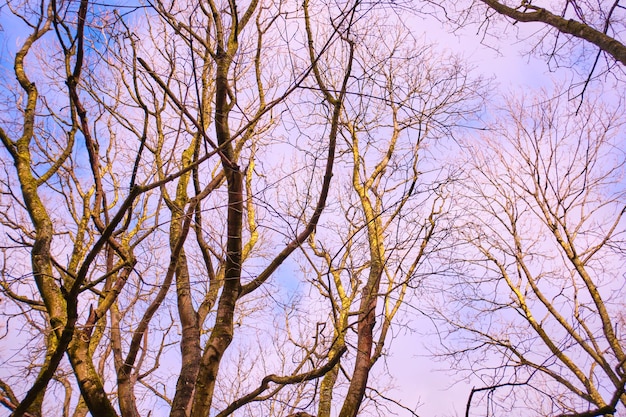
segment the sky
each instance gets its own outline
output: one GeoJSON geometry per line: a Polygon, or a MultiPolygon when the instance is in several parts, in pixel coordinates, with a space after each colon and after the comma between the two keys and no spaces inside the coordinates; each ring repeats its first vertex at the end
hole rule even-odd
{"type": "MultiPolygon", "coordinates": [[[[412,322],[412,326],[419,331],[412,333],[401,333],[394,339],[390,357],[386,359],[386,363],[394,379],[393,383],[399,387],[391,396],[404,401],[410,407],[418,406],[415,410],[420,417],[456,417],[464,414],[465,406],[471,387],[478,384],[473,381],[458,381],[456,376],[447,371],[445,362],[436,362],[426,354],[425,347],[432,343],[425,337],[435,330],[429,318],[418,315],[412,322]]],[[[518,43],[496,50],[481,44],[481,35],[478,28],[472,26],[460,29],[454,34],[450,34],[447,27],[432,19],[424,20],[418,17],[406,15],[405,21],[418,37],[422,32],[426,41],[436,43],[437,48],[453,51],[462,55],[476,67],[475,72],[493,78],[492,86],[494,90],[527,90],[549,85],[553,79],[564,81],[571,75],[565,72],[550,73],[545,62],[535,57],[522,54],[528,49],[526,44],[518,43]]],[[[18,36],[7,20],[1,22],[3,30],[0,34],[0,41],[3,49],[18,36]]],[[[532,34],[532,26],[524,26],[521,30],[532,34]]]]}

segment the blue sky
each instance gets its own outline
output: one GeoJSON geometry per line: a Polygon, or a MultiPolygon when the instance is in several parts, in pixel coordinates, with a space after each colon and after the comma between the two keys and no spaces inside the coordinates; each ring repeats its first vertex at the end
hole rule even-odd
{"type": "MultiPolygon", "coordinates": [[[[463,415],[471,387],[478,384],[471,380],[457,381],[457,377],[446,370],[447,366],[445,362],[436,362],[426,354],[425,346],[436,343],[436,339],[429,339],[435,331],[432,321],[420,314],[416,314],[414,318],[410,319],[411,326],[417,330],[415,333],[399,332],[393,343],[390,357],[386,359],[391,374],[395,376],[393,382],[399,388],[389,396],[404,400],[408,408],[423,404],[416,410],[421,417],[450,417],[463,415]]],[[[435,43],[437,48],[452,51],[460,54],[476,67],[475,73],[494,78],[491,85],[494,91],[532,90],[551,84],[553,79],[569,80],[572,76],[566,69],[553,73],[549,72],[546,62],[535,57],[523,54],[528,48],[529,44],[515,41],[513,36],[508,37],[508,42],[500,45],[497,50],[481,44],[482,37],[477,27],[469,26],[451,34],[440,22],[433,20],[425,20],[420,17],[410,16],[405,19],[408,26],[414,30],[418,39],[423,32],[425,41],[435,43]]],[[[6,62],[7,51],[11,51],[21,33],[15,21],[8,18],[3,7],[0,22],[3,30],[0,34],[0,41],[2,64],[10,73],[12,62],[6,62]]],[[[291,271],[297,269],[296,265],[289,259],[277,273],[275,280],[286,292],[299,290],[290,279],[291,271]]],[[[531,34],[534,29],[532,25],[520,27],[524,37],[531,34]]],[[[384,367],[383,360],[376,367],[384,367]]],[[[508,29],[510,35],[515,29],[508,29]]]]}

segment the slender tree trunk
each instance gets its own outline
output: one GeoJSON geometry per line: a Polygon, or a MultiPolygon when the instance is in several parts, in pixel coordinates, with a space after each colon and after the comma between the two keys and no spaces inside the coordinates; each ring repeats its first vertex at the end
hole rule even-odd
{"type": "Polygon", "coordinates": [[[96,370],[91,356],[89,352],[89,342],[90,338],[85,330],[76,329],[73,339],[68,348],[68,355],[80,387],[81,393],[90,412],[93,417],[117,417],[118,415],[105,393],[101,379],[96,370]]]}
{"type": "Polygon", "coordinates": [[[111,343],[117,375],[117,385],[118,401],[122,417],[138,417],[138,411],[136,408],[136,402],[133,389],[134,383],[132,376],[132,367],[128,367],[124,366],[121,337],[119,311],[116,303],[111,308],[111,343]]]}
{"type": "Polygon", "coordinates": [[[361,292],[362,296],[358,315],[357,336],[357,349],[354,369],[348,390],[339,417],[356,417],[363,400],[372,363],[371,360],[371,355],[373,343],[373,331],[376,320],[376,314],[377,298],[382,272],[382,262],[372,262],[368,280],[361,292]]]}
{"type": "Polygon", "coordinates": [[[238,48],[235,32],[229,40],[227,50],[220,45],[216,54],[217,67],[216,72],[215,124],[216,134],[221,151],[220,155],[227,182],[228,194],[227,235],[224,283],[218,305],[215,324],[208,341],[202,358],[200,371],[198,375],[192,409],[192,417],[206,417],[210,411],[216,381],[222,357],[232,340],[235,307],[241,293],[242,234],[244,209],[243,190],[243,174],[236,162],[236,158],[232,143],[228,119],[230,108],[228,97],[229,86],[228,73],[232,58],[238,48]]]}

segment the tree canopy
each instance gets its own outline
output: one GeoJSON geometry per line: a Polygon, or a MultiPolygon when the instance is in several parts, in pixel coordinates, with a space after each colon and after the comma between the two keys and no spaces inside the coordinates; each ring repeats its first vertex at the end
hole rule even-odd
{"type": "Polygon", "coordinates": [[[417,401],[400,401],[387,364],[401,340],[411,340],[414,355],[433,355],[449,373],[451,384],[464,378],[473,385],[462,402],[467,415],[609,416],[626,410],[624,211],[626,207],[623,98],[624,32],[624,5],[574,1],[550,5],[479,0],[451,4],[256,0],[164,1],[127,3],[8,1],[0,10],[6,43],[1,55],[0,243],[0,405],[12,416],[263,416],[300,417],[422,415],[417,401]],[[437,38],[416,32],[417,22],[481,36],[486,46],[502,50],[521,40],[498,31],[533,24],[534,35],[519,31],[528,53],[546,60],[558,80],[551,88],[503,93],[489,74],[476,72],[467,58],[450,51],[437,38]],[[575,98],[564,93],[578,83],[575,98]]]}

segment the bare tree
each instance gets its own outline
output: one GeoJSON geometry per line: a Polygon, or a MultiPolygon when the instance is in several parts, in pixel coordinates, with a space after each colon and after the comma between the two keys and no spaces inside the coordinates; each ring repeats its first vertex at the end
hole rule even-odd
{"type": "Polygon", "coordinates": [[[368,381],[374,365],[384,354],[392,324],[411,290],[419,284],[422,264],[439,239],[435,229],[444,203],[441,185],[447,178],[434,160],[422,160],[428,141],[449,137],[458,123],[478,112],[480,83],[471,81],[458,59],[433,55],[431,46],[420,49],[391,16],[372,39],[371,22],[383,23],[384,12],[358,1],[337,5],[254,1],[156,2],[146,7],[119,6],[116,10],[85,0],[78,2],[9,2],[8,9],[30,32],[13,53],[13,82],[2,91],[5,111],[0,122],[2,174],[1,231],[12,242],[3,247],[1,286],[8,305],[6,339],[18,336],[17,362],[4,361],[14,374],[0,380],[0,402],[15,415],[140,416],[160,407],[173,416],[231,415],[264,410],[269,415],[332,415],[332,402],[342,397],[341,416],[357,416],[374,391],[368,381]],[[316,293],[312,305],[284,307],[274,294],[276,272],[293,253],[308,257],[315,274],[297,279],[316,293]],[[282,313],[309,311],[321,304],[328,311],[316,322],[286,318],[283,327],[272,328],[282,313]],[[258,363],[236,352],[251,333],[258,363]],[[337,221],[322,217],[329,201],[340,215],[337,221]],[[307,163],[286,171],[286,160],[307,163]],[[338,238],[325,232],[330,225],[337,229],[338,238]],[[266,344],[278,345],[268,354],[266,344]]]}
{"type": "MultiPolygon", "coordinates": [[[[305,269],[321,298],[314,305],[322,305],[307,314],[317,318],[316,342],[331,344],[331,352],[347,348],[347,353],[320,382],[316,413],[318,417],[334,415],[355,416],[367,412],[366,396],[374,399],[369,405],[382,400],[371,377],[376,362],[386,354],[394,321],[412,292],[431,271],[426,260],[431,251],[436,250],[441,228],[438,221],[445,205],[445,198],[440,192],[440,185],[447,180],[447,173],[425,155],[425,148],[437,146],[437,141],[447,139],[459,122],[479,109],[481,102],[477,99],[482,82],[471,80],[453,56],[438,55],[431,46],[415,47],[416,41],[391,19],[373,13],[352,28],[350,40],[354,45],[353,80],[350,84],[342,117],[339,168],[342,175],[335,183],[335,195],[322,229],[309,239],[309,249],[302,252],[307,260],[305,269]],[[414,71],[413,62],[420,64],[420,72],[414,71]],[[374,29],[370,19],[375,19],[379,29],[374,29]]],[[[320,84],[338,82],[326,75],[320,84]]],[[[331,67],[330,58],[320,62],[331,67]]]]}
{"type": "Polygon", "coordinates": [[[141,187],[135,180],[142,159],[136,148],[123,146],[116,136],[118,130],[111,124],[116,120],[101,107],[88,100],[82,81],[100,70],[94,65],[100,56],[92,43],[97,41],[98,25],[107,25],[107,16],[91,14],[87,1],[74,5],[52,3],[28,4],[9,4],[10,10],[32,31],[14,54],[14,72],[18,83],[17,90],[5,90],[14,114],[21,114],[18,124],[22,132],[16,139],[3,128],[0,133],[7,156],[14,166],[14,172],[7,171],[4,183],[5,206],[11,208],[2,219],[5,230],[14,230],[16,246],[3,248],[13,256],[26,256],[31,258],[31,269],[21,264],[19,282],[5,267],[3,277],[3,289],[19,310],[31,305],[45,314],[36,321],[29,319],[28,323],[43,333],[46,353],[38,375],[25,397],[18,404],[11,390],[5,390],[10,401],[4,403],[16,414],[40,415],[46,387],[54,378],[65,387],[65,414],[73,392],[64,371],[59,369],[64,354],[68,359],[82,398],[77,409],[90,409],[93,415],[118,415],[104,387],[104,362],[94,363],[94,356],[106,330],[106,317],[132,274],[136,263],[133,250],[152,230],[151,221],[158,217],[158,206],[149,205],[149,191],[159,186],[156,182],[141,187]],[[135,161],[126,166],[117,163],[117,158],[135,161]],[[36,59],[42,64],[42,70],[28,63],[36,59]],[[128,187],[121,187],[127,174],[131,178],[128,187]],[[13,192],[16,182],[21,192],[13,192]]]}
{"type": "Polygon", "coordinates": [[[529,53],[535,54],[545,59],[551,70],[561,67],[573,68],[578,75],[574,75],[576,96],[582,99],[589,85],[595,80],[599,87],[612,79],[617,80],[619,85],[623,79],[623,66],[626,62],[626,47],[622,29],[626,20],[625,8],[619,1],[597,2],[582,0],[566,0],[544,5],[540,2],[526,1],[477,0],[468,5],[451,4],[449,8],[450,14],[462,27],[471,22],[479,27],[484,36],[484,42],[497,49],[506,48],[508,44],[502,42],[501,17],[506,21],[506,32],[515,32],[529,53]],[[513,25],[519,24],[519,33],[513,25]],[[579,74],[583,74],[583,80],[578,80],[579,74]],[[525,25],[535,23],[539,25],[525,25]]]}
{"type": "Polygon", "coordinates": [[[626,361],[623,323],[619,318],[624,306],[623,253],[625,197],[622,182],[625,158],[620,141],[623,129],[621,106],[609,107],[596,102],[585,103],[577,116],[571,102],[547,99],[551,93],[547,92],[535,98],[509,98],[510,107],[500,116],[496,129],[477,142],[467,144],[461,164],[467,175],[454,191],[457,209],[450,215],[456,231],[449,260],[458,274],[449,278],[444,307],[437,310],[446,324],[446,354],[456,365],[485,384],[472,390],[466,413],[505,412],[511,415],[526,415],[529,408],[539,415],[584,416],[613,415],[625,406],[626,361]]]}
{"type": "MultiPolygon", "coordinates": [[[[509,18],[516,22],[538,22],[547,25],[566,37],[577,38],[596,46],[600,51],[604,52],[623,65],[626,65],[626,48],[621,37],[620,27],[623,23],[624,18],[623,11],[624,7],[617,1],[602,4],[585,1],[566,1],[556,5],[551,9],[532,4],[532,1],[523,1],[519,4],[513,4],[492,0],[479,0],[496,12],[509,18]]],[[[552,51],[556,56],[560,47],[556,46],[552,51]]],[[[562,41],[558,38],[563,36],[557,35],[557,44],[562,41]]]]}
{"type": "MultiPolygon", "coordinates": [[[[95,415],[118,415],[104,388],[107,357],[112,353],[117,377],[117,399],[122,415],[139,415],[134,390],[153,370],[167,345],[167,330],[160,344],[151,346],[149,329],[156,314],[167,315],[165,304],[171,283],[175,281],[178,316],[182,326],[181,350],[183,361],[177,389],[171,403],[173,415],[205,415],[209,412],[221,359],[232,338],[235,309],[239,299],[257,290],[290,253],[303,243],[315,227],[324,206],[332,174],[338,119],[344,94],[327,92],[325,98],[334,115],[322,190],[310,218],[260,274],[248,282],[241,282],[243,264],[253,248],[257,235],[252,193],[255,145],[250,141],[266,128],[259,123],[264,115],[284,100],[307,75],[309,69],[270,102],[265,102],[263,37],[281,15],[281,10],[254,1],[240,17],[234,2],[220,15],[222,5],[210,4],[213,11],[199,10],[187,16],[197,24],[207,24],[201,43],[196,38],[195,26],[174,36],[176,48],[170,53],[167,42],[136,46],[135,37],[116,15],[104,15],[124,27],[118,38],[129,42],[130,58],[103,50],[97,37],[87,37],[86,20],[96,29],[87,1],[77,8],[58,8],[54,2],[31,12],[28,5],[16,5],[14,11],[33,31],[15,55],[15,73],[27,104],[22,110],[18,93],[14,111],[24,113],[23,135],[15,140],[2,130],[3,144],[15,166],[16,179],[6,171],[7,205],[25,209],[14,217],[9,213],[2,224],[17,231],[19,248],[30,254],[37,290],[22,283],[35,299],[13,292],[11,275],[5,271],[3,288],[20,309],[30,305],[46,312],[47,358],[32,388],[20,404],[11,386],[3,382],[4,404],[15,412],[40,415],[46,387],[58,370],[64,353],[69,357],[81,394],[77,412],[95,415]],[[44,36],[57,47],[59,60],[47,62],[51,70],[65,77],[67,97],[40,101],[35,84],[28,78],[23,61],[36,42],[43,42],[44,36]],[[139,276],[130,292],[123,291],[130,274],[155,267],[152,259],[140,260],[141,268],[135,270],[134,247],[148,237],[141,250],[164,250],[153,232],[158,231],[161,199],[152,200],[144,193],[157,188],[169,210],[169,264],[162,266],[162,280],[139,276]],[[65,198],[69,218],[77,223],[68,225],[73,246],[68,267],[57,260],[52,240],[69,232],[52,224],[51,209],[59,200],[40,198],[50,190],[65,198]],[[192,228],[210,285],[195,307],[185,243],[192,228]],[[203,215],[207,196],[225,186],[227,198],[209,202],[225,208],[224,230],[215,227],[214,246],[206,243],[203,215]],[[78,132],[82,138],[92,182],[78,174],[80,166],[72,157],[78,132]],[[101,349],[103,367],[96,371],[92,356],[102,340],[104,317],[111,314],[110,345],[101,349]],[[49,119],[60,124],[59,152],[46,146],[45,140],[55,133],[44,128],[49,119]],[[244,104],[245,76],[255,81],[257,100],[244,104]],[[239,49],[239,39],[249,23],[255,29],[246,50],[239,49]],[[141,320],[130,324],[132,337],[127,345],[122,336],[124,322],[136,314],[141,320]],[[143,59],[139,54],[161,46],[163,61],[143,59]],[[237,54],[253,53],[252,67],[240,67],[237,54]],[[191,79],[180,78],[187,58],[192,61],[191,79]],[[209,314],[214,319],[208,340],[201,341],[209,314]],[[174,117],[179,117],[181,129],[173,135],[168,130],[174,117]],[[104,60],[111,67],[88,67],[91,58],[104,60]],[[196,83],[196,99],[188,99],[187,82],[196,83]],[[138,233],[147,218],[155,222],[146,234],[138,233]],[[31,216],[34,232],[22,222],[21,213],[31,216]],[[128,168],[114,160],[117,156],[135,162],[128,168]],[[116,142],[117,136],[136,137],[135,142],[116,142]],[[38,116],[38,108],[46,107],[53,117],[38,116]],[[94,293],[98,306],[84,310],[94,293]],[[11,192],[14,180],[22,189],[21,195],[11,192]],[[126,195],[118,188],[127,173],[126,195]],[[127,71],[117,68],[115,60],[129,66],[127,71]],[[244,222],[250,240],[243,244],[244,222]],[[215,131],[215,142],[206,132],[211,126],[215,131]],[[54,106],[58,103],[70,111],[64,114],[54,106]],[[169,77],[163,78],[158,71],[169,69],[169,77]],[[36,167],[48,165],[48,171],[38,172],[36,167]],[[232,132],[231,119],[239,121],[232,132]],[[85,55],[89,40],[92,54],[85,55]],[[213,170],[207,182],[201,178],[213,170]],[[187,196],[191,184],[195,195],[187,196]],[[177,149],[184,148],[179,161],[177,149]]],[[[162,5],[156,5],[164,20],[153,23],[152,30],[170,30],[176,21],[176,12],[162,5]]],[[[57,211],[59,221],[65,223],[64,213],[57,211]]]]}

